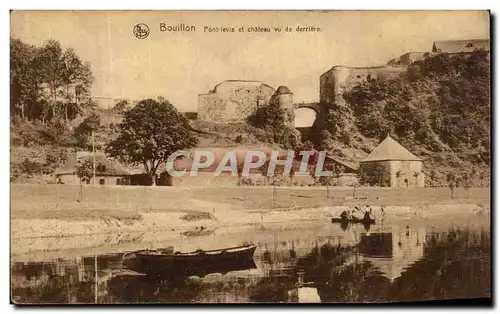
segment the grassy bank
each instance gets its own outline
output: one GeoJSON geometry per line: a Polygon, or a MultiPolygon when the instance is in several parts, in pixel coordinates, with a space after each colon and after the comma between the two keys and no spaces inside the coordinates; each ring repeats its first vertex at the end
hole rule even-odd
{"type": "Polygon", "coordinates": [[[353,188],[329,188],[327,192],[326,187],[316,188],[278,188],[273,192],[272,188],[204,188],[192,197],[202,200],[225,203],[248,209],[259,208],[267,209],[289,207],[306,207],[367,204],[372,205],[412,205],[435,204],[489,204],[490,197],[488,188],[479,188],[469,189],[468,196],[465,190],[459,189],[454,192],[454,198],[450,197],[450,191],[446,188],[424,188],[402,189],[378,188],[357,188],[354,192],[353,188]]]}
{"type": "Polygon", "coordinates": [[[472,188],[467,192],[460,188],[454,191],[455,197],[450,197],[450,191],[446,188],[389,189],[385,188],[357,188],[354,194],[352,188],[329,188],[328,197],[326,188],[278,188],[274,191],[269,187],[202,188],[158,187],[123,186],[102,186],[32,185],[11,184],[11,210],[12,218],[55,218],[80,219],[84,215],[112,215],[118,218],[133,217],[134,213],[146,211],[185,212],[200,210],[211,211],[210,205],[236,210],[255,209],[269,210],[274,209],[296,207],[304,208],[308,207],[363,204],[378,205],[466,204],[490,204],[490,190],[486,188],[472,188]],[[192,208],[192,201],[206,202],[207,207],[192,208]]]}

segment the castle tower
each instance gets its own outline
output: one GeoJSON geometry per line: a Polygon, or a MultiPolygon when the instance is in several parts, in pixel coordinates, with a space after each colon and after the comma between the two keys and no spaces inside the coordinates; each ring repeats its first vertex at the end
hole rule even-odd
{"type": "Polygon", "coordinates": [[[270,100],[270,104],[277,104],[281,108],[282,108],[286,111],[287,119],[287,124],[293,127],[295,118],[294,112],[293,99],[293,94],[287,86],[279,86],[270,100]]]}
{"type": "Polygon", "coordinates": [[[293,109],[293,94],[288,87],[284,86],[279,86],[275,93],[273,97],[275,97],[275,101],[279,104],[281,108],[288,109],[293,109]]]}

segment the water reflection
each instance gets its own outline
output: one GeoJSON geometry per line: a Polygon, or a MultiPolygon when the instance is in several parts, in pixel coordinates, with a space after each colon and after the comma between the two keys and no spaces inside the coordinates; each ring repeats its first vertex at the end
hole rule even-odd
{"type": "MultiPolygon", "coordinates": [[[[300,236],[290,237],[285,233],[274,232],[259,242],[252,262],[222,269],[212,267],[209,274],[192,274],[169,280],[160,280],[131,272],[124,267],[120,254],[81,257],[71,260],[56,260],[44,262],[16,262],[12,264],[12,292],[13,300],[20,303],[125,303],[148,302],[154,303],[217,302],[376,302],[491,297],[490,274],[491,248],[489,230],[452,227],[448,232],[429,232],[424,228],[394,226],[388,229],[373,231],[349,227],[340,235],[334,235],[328,230],[311,229],[309,237],[300,236]]],[[[266,231],[257,228],[256,233],[266,231]]]]}

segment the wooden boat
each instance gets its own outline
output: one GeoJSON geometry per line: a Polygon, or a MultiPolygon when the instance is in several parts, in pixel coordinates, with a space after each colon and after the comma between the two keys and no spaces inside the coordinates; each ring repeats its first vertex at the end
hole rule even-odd
{"type": "Polygon", "coordinates": [[[367,219],[361,218],[363,219],[352,217],[354,218],[341,218],[333,217],[335,218],[331,218],[331,222],[334,223],[341,223],[345,224],[350,223],[359,223],[367,225],[371,224],[375,224],[375,219],[367,219]]]}
{"type": "Polygon", "coordinates": [[[130,253],[123,256],[123,260],[129,261],[124,264],[132,270],[151,276],[172,277],[179,277],[196,275],[202,277],[210,273],[226,273],[230,271],[255,268],[255,264],[253,260],[253,256],[257,246],[255,244],[240,246],[214,250],[199,250],[185,253],[179,252],[174,253],[163,250],[144,250],[130,253]]]}

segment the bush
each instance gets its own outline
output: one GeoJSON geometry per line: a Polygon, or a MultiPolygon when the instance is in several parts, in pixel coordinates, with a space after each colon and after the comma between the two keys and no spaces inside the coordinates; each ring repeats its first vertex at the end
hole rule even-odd
{"type": "Polygon", "coordinates": [[[14,145],[20,145],[28,147],[48,145],[59,145],[64,146],[73,145],[75,141],[71,133],[69,126],[61,119],[53,119],[50,123],[44,124],[39,121],[19,121],[12,125],[13,132],[12,136],[14,145]]]}
{"type": "Polygon", "coordinates": [[[36,175],[38,174],[42,174],[42,173],[44,169],[42,164],[38,162],[34,161],[32,161],[28,158],[25,158],[23,162],[18,165],[17,169],[18,169],[20,173],[29,175],[30,176],[36,175]]]}
{"type": "Polygon", "coordinates": [[[253,186],[254,184],[253,180],[250,178],[244,177],[239,180],[238,185],[242,185],[253,186]]]}
{"type": "Polygon", "coordinates": [[[360,184],[364,185],[377,186],[389,186],[390,178],[385,164],[372,162],[370,163],[365,163],[360,165],[360,184]]]}
{"type": "Polygon", "coordinates": [[[212,214],[205,212],[191,212],[181,217],[181,219],[188,221],[200,220],[207,219],[214,219],[214,217],[212,214]]]}
{"type": "Polygon", "coordinates": [[[67,152],[64,148],[55,148],[48,151],[46,156],[45,158],[45,162],[44,167],[51,170],[52,173],[58,166],[62,164],[66,161],[68,157],[67,152]]]}

